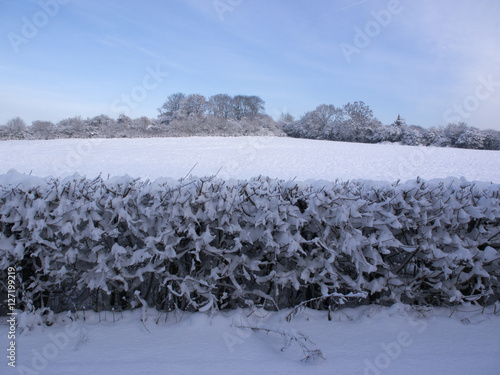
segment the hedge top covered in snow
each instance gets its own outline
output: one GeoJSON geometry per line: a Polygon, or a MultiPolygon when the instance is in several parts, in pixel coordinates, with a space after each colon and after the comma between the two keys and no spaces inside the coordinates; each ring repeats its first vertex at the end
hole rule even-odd
{"type": "Polygon", "coordinates": [[[239,181],[210,178],[166,179],[151,182],[126,176],[112,179],[72,177],[63,180],[39,178],[12,173],[0,177],[0,270],[14,265],[18,270],[24,309],[49,307],[56,309],[86,306],[97,308],[126,307],[153,305],[161,310],[180,309],[206,310],[258,305],[275,308],[308,306],[326,308],[345,303],[392,303],[398,301],[417,304],[450,304],[471,301],[487,306],[499,297],[500,185],[483,183],[477,184],[455,179],[428,181],[418,180],[406,183],[336,182],[299,183],[262,177],[239,181]]]}

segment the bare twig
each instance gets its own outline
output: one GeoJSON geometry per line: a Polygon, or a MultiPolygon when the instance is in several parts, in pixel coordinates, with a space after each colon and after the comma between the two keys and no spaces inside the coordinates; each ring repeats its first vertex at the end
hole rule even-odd
{"type": "Polygon", "coordinates": [[[350,293],[346,295],[339,293],[332,293],[327,295],[314,298],[304,301],[299,304],[293,308],[291,312],[287,315],[286,320],[289,322],[297,313],[300,309],[304,308],[307,304],[312,302],[324,300],[328,298],[334,298],[336,297],[342,300],[346,300],[348,298],[364,298],[367,296],[367,292],[360,292],[358,293],[350,293]]]}
{"type": "Polygon", "coordinates": [[[304,358],[302,358],[302,361],[307,362],[313,360],[321,359],[325,360],[322,353],[320,349],[309,349],[306,345],[307,342],[314,344],[308,337],[299,332],[294,332],[290,330],[282,328],[274,329],[257,327],[245,326],[239,326],[236,328],[244,328],[251,329],[254,331],[263,331],[267,333],[274,333],[283,336],[285,341],[285,345],[280,349],[283,351],[288,348],[289,348],[292,342],[295,340],[302,350],[304,354],[304,358]]]}

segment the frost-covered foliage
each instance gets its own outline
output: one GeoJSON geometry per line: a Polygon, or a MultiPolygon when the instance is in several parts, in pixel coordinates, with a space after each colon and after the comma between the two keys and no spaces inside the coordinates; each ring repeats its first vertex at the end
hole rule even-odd
{"type": "Polygon", "coordinates": [[[280,124],[275,122],[271,117],[263,113],[264,107],[264,102],[260,97],[239,95],[233,97],[226,94],[218,94],[211,97],[207,100],[204,96],[196,94],[188,95],[177,93],[171,95],[159,110],[158,122],[157,126],[164,136],[209,136],[214,135],[221,136],[245,136],[250,135],[267,136],[271,135],[278,136],[284,136],[280,124]]]}
{"type": "Polygon", "coordinates": [[[495,130],[481,130],[468,126],[465,122],[450,123],[443,127],[424,128],[417,125],[408,125],[400,115],[391,125],[385,126],[375,117],[370,107],[360,100],[337,107],[331,104],[321,104],[295,121],[290,113],[282,113],[276,121],[264,112],[265,102],[258,96],[218,94],[207,98],[199,94],[174,93],[170,95],[160,108],[158,117],[154,119],[143,117],[132,119],[122,113],[116,120],[102,114],[85,120],[79,117],[66,118],[55,124],[48,121],[33,121],[32,126],[27,126],[21,118],[17,117],[0,126],[0,139],[46,139],[69,138],[133,138],[203,136],[281,136],[349,142],[371,143],[396,142],[404,145],[448,147],[488,150],[500,150],[500,132],[495,130]]]}
{"type": "Polygon", "coordinates": [[[65,119],[56,124],[46,121],[34,121],[30,127],[19,128],[0,126],[0,139],[38,139],[83,138],[137,138],[195,136],[244,136],[248,135],[261,136],[284,136],[281,125],[265,114],[256,114],[255,116],[238,119],[218,117],[212,115],[196,113],[194,105],[190,112],[179,112],[169,118],[168,122],[144,117],[133,119],[121,114],[116,120],[104,115],[83,119],[76,117],[65,119]]]}
{"type": "Polygon", "coordinates": [[[207,100],[203,95],[196,94],[186,95],[182,93],[177,93],[169,96],[167,100],[159,110],[159,115],[157,119],[151,119],[144,117],[133,119],[121,113],[116,120],[104,114],[90,118],[73,117],[62,120],[55,124],[48,121],[34,121],[31,126],[27,126],[21,118],[17,117],[0,126],[0,139],[46,139],[69,138],[122,138],[200,136],[285,136],[280,123],[275,121],[269,116],[264,113],[264,101],[258,96],[237,95],[233,97],[226,94],[214,95],[207,100]]]}
{"type": "Polygon", "coordinates": [[[204,116],[191,115],[187,116],[180,116],[173,119],[166,125],[159,126],[158,128],[162,135],[168,137],[195,136],[285,136],[277,123],[273,119],[266,115],[258,115],[252,118],[245,117],[239,120],[232,119],[218,118],[211,116],[204,116]]]}
{"type": "Polygon", "coordinates": [[[219,94],[212,96],[207,100],[203,95],[196,94],[186,95],[182,93],[176,93],[169,96],[167,100],[159,110],[160,114],[159,119],[161,123],[168,123],[179,117],[187,117],[191,115],[202,116],[208,115],[217,118],[240,120],[244,118],[251,118],[264,113],[264,107],[265,103],[259,96],[236,95],[235,97],[225,94],[219,94]]]}
{"type": "Polygon", "coordinates": [[[374,117],[371,109],[361,101],[347,104],[340,108],[330,105],[320,105],[315,110],[308,112],[296,121],[285,121],[283,129],[288,136],[298,138],[323,139],[337,141],[370,143],[391,142],[396,142],[406,145],[418,146],[416,145],[492,150],[500,150],[500,132],[492,130],[481,130],[468,126],[464,122],[447,124],[445,127],[425,129],[419,126],[406,124],[399,114],[395,122],[388,126],[384,126],[374,117]]]}
{"type": "Polygon", "coordinates": [[[320,105],[315,110],[308,112],[300,119],[294,122],[290,122],[285,125],[284,130],[289,136],[301,138],[320,139],[324,139],[351,142],[356,142],[375,143],[380,141],[377,136],[381,123],[374,117],[371,109],[364,102],[356,102],[352,103],[348,103],[342,107],[336,107],[333,105],[320,105]]]}
{"type": "Polygon", "coordinates": [[[261,177],[243,181],[196,178],[178,181],[165,179],[152,182],[123,177],[105,180],[100,177],[92,180],[76,176],[63,180],[38,178],[11,173],[0,177],[0,270],[15,265],[19,281],[18,290],[23,309],[128,308],[142,304],[162,310],[185,309],[201,311],[259,305],[272,309],[307,305],[313,308],[327,308],[344,303],[371,303],[390,304],[398,301],[414,304],[446,305],[473,301],[482,305],[493,303],[500,295],[500,185],[471,183],[459,180],[416,181],[404,183],[339,182],[307,184],[261,177]]]}

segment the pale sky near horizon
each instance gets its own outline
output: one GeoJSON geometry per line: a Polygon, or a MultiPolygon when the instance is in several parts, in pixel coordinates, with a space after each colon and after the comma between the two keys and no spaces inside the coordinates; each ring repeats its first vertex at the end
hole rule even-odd
{"type": "Polygon", "coordinates": [[[0,125],[18,115],[29,124],[34,120],[58,121],[71,116],[93,117],[102,113],[115,118],[122,112],[134,117],[157,117],[157,110],[171,93],[199,93],[207,97],[219,93],[257,95],[266,101],[266,112],[276,118],[282,112],[289,112],[297,117],[323,103],[340,106],[348,102],[364,101],[384,124],[390,124],[400,113],[407,123],[427,127],[443,125],[448,122],[465,121],[471,126],[500,130],[500,1],[496,0],[364,0],[290,0],[175,0],[167,1],[99,0],[0,0],[0,125]]]}

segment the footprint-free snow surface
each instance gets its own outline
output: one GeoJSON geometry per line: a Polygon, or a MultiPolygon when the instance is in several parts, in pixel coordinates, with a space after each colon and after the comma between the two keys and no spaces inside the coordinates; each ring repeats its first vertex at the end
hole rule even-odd
{"type": "Polygon", "coordinates": [[[451,177],[464,177],[470,181],[500,182],[500,152],[456,149],[447,148],[402,146],[393,144],[365,144],[269,137],[245,137],[231,138],[209,137],[183,138],[61,140],[39,141],[0,141],[0,175],[14,169],[21,173],[31,173],[39,177],[72,175],[76,172],[91,178],[101,174],[115,176],[126,175],[154,179],[161,177],[181,178],[189,174],[200,177],[214,175],[223,178],[246,179],[261,175],[282,179],[311,180],[347,180],[358,179],[394,181],[399,179],[403,182],[420,177],[424,179],[451,177]]]}
{"type": "MultiPolygon", "coordinates": [[[[330,322],[325,311],[307,310],[300,312],[289,322],[284,319],[289,311],[273,312],[257,311],[252,313],[248,310],[216,313],[212,318],[208,313],[170,313],[165,323],[165,315],[152,310],[148,310],[146,322],[141,323],[141,309],[122,313],[101,312],[99,321],[98,314],[87,311],[85,323],[82,312],[71,315],[75,323],[62,313],[52,327],[38,327],[21,335],[18,339],[17,356],[17,369],[8,368],[4,357],[1,374],[94,375],[164,375],[225,375],[286,374],[309,375],[355,375],[428,375],[498,375],[500,366],[500,314],[495,315],[493,306],[483,311],[477,308],[418,310],[403,305],[395,305],[390,308],[375,306],[340,310],[332,313],[330,322]],[[303,361],[305,355],[298,342],[308,350],[319,350],[324,358],[303,361]]],[[[6,318],[2,318],[0,337],[7,337],[6,318]]]]}

